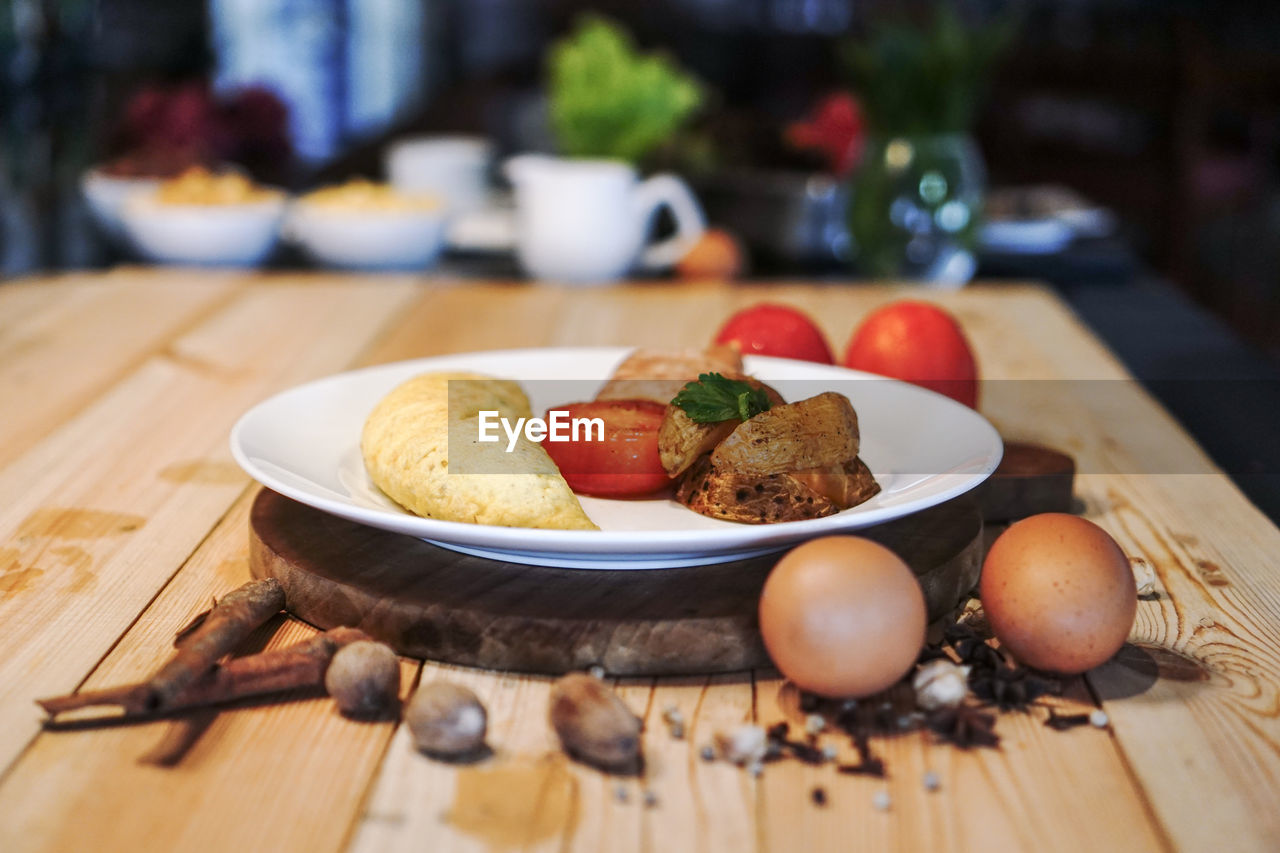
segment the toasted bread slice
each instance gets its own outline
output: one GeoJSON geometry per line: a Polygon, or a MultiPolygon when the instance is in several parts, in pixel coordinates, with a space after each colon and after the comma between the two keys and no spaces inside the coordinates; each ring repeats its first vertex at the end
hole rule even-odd
{"type": "Polygon", "coordinates": [[[596,396],[597,400],[618,399],[645,399],[667,404],[688,382],[696,380],[700,374],[714,372],[734,378],[742,376],[743,364],[739,353],[733,347],[713,346],[705,350],[691,349],[666,350],[643,348],[637,349],[618,366],[610,379],[596,396]]]}

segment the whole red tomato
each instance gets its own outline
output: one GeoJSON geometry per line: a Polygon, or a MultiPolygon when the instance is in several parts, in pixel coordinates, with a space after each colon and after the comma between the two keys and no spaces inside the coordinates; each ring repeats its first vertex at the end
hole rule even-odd
{"type": "Polygon", "coordinates": [[[852,335],[842,361],[845,366],[910,382],[943,394],[973,408],[977,407],[978,375],[974,355],[958,323],[950,314],[931,304],[908,300],[891,303],[876,310],[865,319],[852,335]]]}
{"type": "Polygon", "coordinates": [[[574,492],[582,494],[610,497],[636,497],[651,494],[668,486],[671,481],[661,463],[658,448],[658,434],[666,409],[666,405],[646,400],[601,400],[563,405],[548,411],[546,418],[550,423],[553,411],[567,413],[567,422],[577,419],[601,419],[604,430],[590,428],[580,429],[575,440],[569,430],[569,440],[558,440],[549,436],[541,442],[574,492]]]}
{"type": "Polygon", "coordinates": [[[730,317],[715,336],[714,343],[736,345],[742,353],[763,355],[805,360],[834,365],[834,356],[823,334],[806,314],[792,307],[773,303],[762,303],[740,311],[730,317]]]}

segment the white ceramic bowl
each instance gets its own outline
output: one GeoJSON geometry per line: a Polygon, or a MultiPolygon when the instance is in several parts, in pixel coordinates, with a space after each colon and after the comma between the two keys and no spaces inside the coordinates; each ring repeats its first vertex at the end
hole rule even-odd
{"type": "Polygon", "coordinates": [[[135,196],[151,193],[158,187],[163,179],[151,177],[116,177],[91,168],[81,175],[80,187],[94,221],[110,239],[127,244],[128,238],[122,219],[122,209],[127,200],[135,196]]]}
{"type": "Polygon", "coordinates": [[[446,216],[442,210],[382,210],[348,209],[299,201],[291,204],[285,227],[286,237],[299,245],[307,255],[320,264],[345,269],[378,270],[421,270],[432,266],[438,258],[444,242],[446,216]]]}
{"type": "Polygon", "coordinates": [[[282,194],[271,199],[241,204],[186,205],[159,202],[152,194],[133,196],[123,204],[121,211],[125,229],[137,250],[148,259],[160,263],[224,266],[256,266],[267,260],[277,243],[286,208],[286,197],[282,194]]]}

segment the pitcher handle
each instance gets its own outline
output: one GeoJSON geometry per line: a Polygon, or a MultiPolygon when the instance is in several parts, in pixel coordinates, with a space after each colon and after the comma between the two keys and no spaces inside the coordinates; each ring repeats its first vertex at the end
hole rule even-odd
{"type": "Polygon", "coordinates": [[[645,248],[640,257],[640,267],[651,270],[667,268],[675,265],[701,237],[706,228],[704,215],[696,198],[684,181],[672,174],[659,174],[651,177],[640,184],[635,193],[635,204],[642,226],[646,227],[659,208],[665,205],[671,210],[675,221],[676,233],[670,237],[645,248]]]}

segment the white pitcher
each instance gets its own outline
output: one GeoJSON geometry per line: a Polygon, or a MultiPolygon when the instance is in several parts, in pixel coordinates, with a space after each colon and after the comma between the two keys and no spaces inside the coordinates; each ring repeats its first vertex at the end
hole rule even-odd
{"type": "Polygon", "coordinates": [[[650,271],[672,266],[689,250],[705,230],[705,220],[696,199],[685,183],[674,175],[660,174],[639,182],[635,169],[621,161],[564,159],[541,155],[521,155],[508,160],[504,169],[515,190],[515,240],[518,260],[527,274],[540,279],[582,284],[610,282],[624,276],[637,265],[650,271]],[[664,204],[672,211],[677,232],[669,238],[649,246],[644,245],[654,213],[664,204]]]}

